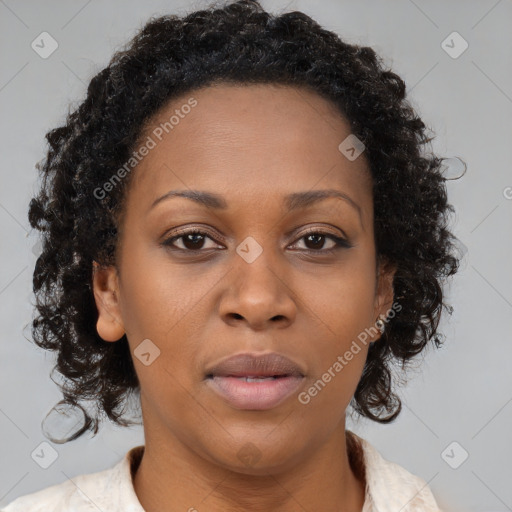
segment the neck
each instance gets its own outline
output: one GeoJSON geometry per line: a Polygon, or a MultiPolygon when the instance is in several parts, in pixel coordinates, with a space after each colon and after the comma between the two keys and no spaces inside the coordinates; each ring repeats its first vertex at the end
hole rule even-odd
{"type": "Polygon", "coordinates": [[[205,459],[175,438],[163,440],[146,433],[146,445],[142,459],[133,479],[134,488],[140,502],[146,512],[194,511],[204,509],[214,512],[231,512],[243,510],[254,512],[292,512],[310,510],[361,512],[364,502],[365,483],[364,472],[354,439],[346,439],[345,425],[340,425],[325,443],[308,456],[294,463],[292,467],[278,469],[269,467],[258,474],[248,474],[226,468],[205,459]]]}

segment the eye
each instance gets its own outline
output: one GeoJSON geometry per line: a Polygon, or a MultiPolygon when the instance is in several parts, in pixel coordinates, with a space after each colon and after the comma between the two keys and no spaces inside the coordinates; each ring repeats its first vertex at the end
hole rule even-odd
{"type": "MultiPolygon", "coordinates": [[[[178,251],[191,252],[207,252],[200,249],[215,249],[216,244],[210,247],[205,247],[205,242],[208,238],[211,242],[215,242],[214,238],[207,232],[196,228],[181,231],[169,238],[163,241],[162,245],[178,251]],[[180,242],[181,247],[177,246],[176,242],[180,242]]],[[[349,248],[353,246],[346,240],[331,233],[320,230],[317,228],[313,228],[301,236],[298,240],[300,241],[305,240],[305,244],[309,244],[313,247],[306,247],[305,252],[316,253],[331,253],[340,248],[349,248]],[[323,248],[326,240],[330,240],[332,245],[328,249],[323,248]]]]}
{"type": "Polygon", "coordinates": [[[342,247],[349,248],[353,246],[348,241],[331,233],[319,230],[318,228],[314,228],[302,235],[299,239],[299,241],[305,240],[305,245],[310,244],[310,247],[306,247],[306,252],[315,253],[332,253],[337,249],[342,247]],[[326,239],[331,240],[331,247],[324,249],[323,248],[326,239]]]}
{"type": "MultiPolygon", "coordinates": [[[[213,241],[213,238],[209,236],[209,234],[196,228],[197,229],[183,230],[178,234],[177,234],[163,241],[161,245],[167,246],[173,249],[185,251],[198,251],[204,247],[204,243],[207,238],[213,241]],[[177,247],[175,244],[176,241],[180,241],[183,247],[177,247]]],[[[208,249],[216,247],[213,247],[207,248],[208,249]]]]}

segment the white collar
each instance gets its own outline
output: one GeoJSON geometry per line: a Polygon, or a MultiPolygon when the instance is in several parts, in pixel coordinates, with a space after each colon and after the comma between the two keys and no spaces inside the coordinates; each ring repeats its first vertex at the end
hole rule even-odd
{"type": "MultiPolygon", "coordinates": [[[[140,463],[144,450],[144,444],[129,450],[115,466],[99,472],[80,475],[64,482],[18,498],[9,504],[2,512],[33,512],[48,508],[55,512],[68,512],[72,510],[76,512],[107,510],[114,512],[144,512],[133,487],[132,470],[140,463]]],[[[347,430],[347,434],[357,441],[362,449],[366,482],[364,507],[361,512],[441,512],[426,482],[395,463],[387,460],[367,441],[347,430]]]]}

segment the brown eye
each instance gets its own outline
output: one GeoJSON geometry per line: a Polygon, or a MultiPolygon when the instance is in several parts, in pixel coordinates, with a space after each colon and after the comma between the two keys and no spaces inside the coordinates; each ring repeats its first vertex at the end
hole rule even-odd
{"type": "Polygon", "coordinates": [[[184,235],[180,237],[183,241],[183,245],[188,249],[193,250],[201,249],[203,246],[205,241],[205,237],[203,234],[196,232],[184,235]]]}
{"type": "MultiPolygon", "coordinates": [[[[173,249],[188,251],[198,251],[204,248],[206,239],[214,240],[206,233],[198,230],[190,230],[186,231],[183,231],[179,234],[166,239],[162,244],[170,247],[173,249]],[[181,241],[182,247],[178,247],[175,243],[177,241],[181,241]]],[[[207,247],[207,249],[214,248],[216,247],[207,247]]]]}
{"type": "Polygon", "coordinates": [[[319,233],[315,234],[310,234],[303,237],[306,242],[306,245],[308,249],[323,249],[324,247],[325,242],[329,237],[323,234],[319,233]],[[310,244],[312,245],[307,245],[310,244]]]}
{"type": "Polygon", "coordinates": [[[298,241],[305,240],[306,251],[313,253],[331,253],[340,247],[349,248],[353,246],[345,239],[326,232],[316,230],[314,231],[310,231],[303,235],[298,241]],[[327,238],[333,242],[330,247],[324,248],[327,238]]]}
{"type": "MultiPolygon", "coordinates": [[[[219,247],[216,243],[209,247],[205,246],[207,241],[216,242],[208,233],[197,229],[192,229],[188,230],[184,230],[163,241],[162,245],[169,247],[170,249],[185,252],[205,252],[209,249],[214,249],[219,247]]],[[[345,239],[327,232],[320,231],[317,229],[308,232],[298,239],[300,241],[305,240],[305,249],[300,249],[303,251],[318,254],[331,254],[339,248],[349,248],[353,246],[345,239]],[[325,248],[325,243],[330,240],[332,246],[325,248]]]]}

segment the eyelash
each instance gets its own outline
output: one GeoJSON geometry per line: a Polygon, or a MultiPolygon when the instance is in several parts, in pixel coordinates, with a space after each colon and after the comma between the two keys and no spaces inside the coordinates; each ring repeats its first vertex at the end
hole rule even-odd
{"type": "MultiPolygon", "coordinates": [[[[336,236],[329,232],[323,231],[318,228],[312,228],[305,232],[297,241],[301,240],[312,234],[319,235],[329,238],[336,243],[335,247],[326,250],[322,249],[317,250],[311,249],[302,250],[302,252],[313,254],[332,254],[339,249],[345,248],[346,249],[353,247],[346,239],[336,236]]],[[[218,244],[208,232],[199,230],[198,228],[190,228],[192,229],[183,230],[164,240],[161,244],[167,248],[172,250],[191,253],[199,253],[208,251],[208,249],[197,249],[199,250],[177,248],[173,244],[174,242],[190,234],[206,235],[211,240],[218,244]]]]}

